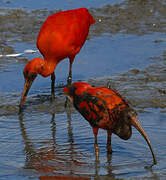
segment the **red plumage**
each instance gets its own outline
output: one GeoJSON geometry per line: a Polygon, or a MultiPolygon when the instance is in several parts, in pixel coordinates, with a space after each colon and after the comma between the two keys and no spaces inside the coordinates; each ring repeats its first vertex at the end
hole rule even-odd
{"type": "Polygon", "coordinates": [[[42,26],[39,33],[37,40],[37,46],[39,50],[43,56],[45,60],[50,61],[54,59],[56,60],[54,61],[60,61],[64,59],[65,58],[70,58],[71,61],[74,61],[73,57],[79,52],[85,41],[88,35],[90,25],[94,23],[95,21],[91,15],[86,8],[81,8],[79,9],[63,11],[59,12],[48,17],[42,26]]]}
{"type": "Polygon", "coordinates": [[[34,80],[38,74],[42,75],[44,77],[51,76],[52,83],[51,85],[52,95],[52,99],[54,99],[54,90],[55,76],[54,71],[58,63],[64,59],[69,57],[70,64],[69,68],[68,83],[71,84],[72,78],[72,64],[77,53],[79,52],[86,40],[89,32],[90,25],[96,22],[86,8],[80,8],[78,9],[63,11],[59,12],[48,17],[41,27],[39,34],[37,38],[37,46],[41,54],[43,55],[44,59],[40,58],[35,58],[27,63],[24,69],[24,77],[25,81],[20,103],[20,112],[22,111],[25,100],[29,90],[34,80]]]}
{"type": "Polygon", "coordinates": [[[107,146],[108,152],[112,152],[111,141],[111,137],[112,133],[117,135],[124,140],[128,140],[132,134],[132,130],[131,126],[133,126],[140,132],[147,142],[152,153],[154,164],[158,163],[157,162],[156,158],[149,140],[146,134],[142,128],[138,120],[138,116],[136,112],[126,101],[119,93],[108,88],[104,87],[92,87],[89,83],[77,82],[67,87],[63,90],[65,94],[70,98],[74,106],[80,113],[90,124],[93,130],[95,138],[95,147],[97,157],[98,155],[98,146],[97,141],[98,129],[101,128],[107,131],[108,136],[107,141],[107,146]]]}

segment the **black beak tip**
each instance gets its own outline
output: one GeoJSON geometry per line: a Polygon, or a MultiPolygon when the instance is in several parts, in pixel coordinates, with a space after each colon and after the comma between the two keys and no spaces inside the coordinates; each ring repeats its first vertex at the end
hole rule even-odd
{"type": "Polygon", "coordinates": [[[157,165],[157,160],[155,159],[153,163],[153,165],[157,165]]]}
{"type": "Polygon", "coordinates": [[[157,162],[153,162],[153,164],[148,166],[143,167],[146,169],[151,169],[155,164],[156,166],[157,162]]]}
{"type": "Polygon", "coordinates": [[[24,106],[23,105],[19,105],[19,110],[18,114],[21,114],[23,112],[24,108],[24,106]]]}

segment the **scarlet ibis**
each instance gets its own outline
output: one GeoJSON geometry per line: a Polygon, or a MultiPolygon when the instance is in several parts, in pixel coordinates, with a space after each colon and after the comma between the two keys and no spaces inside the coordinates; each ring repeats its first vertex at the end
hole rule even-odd
{"type": "Polygon", "coordinates": [[[26,97],[32,84],[34,80],[37,76],[39,74],[44,77],[51,76],[52,83],[51,84],[51,96],[54,100],[54,90],[55,76],[54,71],[58,63],[64,59],[69,58],[70,65],[69,68],[68,83],[71,84],[72,78],[72,64],[74,60],[76,55],[80,50],[85,42],[89,32],[90,25],[96,22],[86,8],[80,8],[78,9],[63,11],[56,13],[48,17],[41,27],[39,34],[37,38],[37,47],[42,55],[43,55],[44,59],[38,57],[31,60],[25,65],[23,73],[25,82],[24,85],[24,89],[23,89],[20,103],[19,108],[20,106],[20,112],[22,111],[26,97]]]}
{"type": "Polygon", "coordinates": [[[74,106],[83,117],[88,121],[91,126],[93,130],[95,141],[94,140],[96,155],[98,158],[99,150],[97,140],[98,130],[99,128],[107,130],[107,148],[108,152],[112,153],[111,138],[112,133],[116,134],[116,135],[125,140],[128,140],[132,134],[132,130],[131,126],[134,126],[141,134],[145,139],[151,151],[153,158],[153,164],[157,164],[157,161],[149,139],[142,127],[138,119],[138,116],[136,112],[126,101],[119,93],[106,87],[92,87],[90,83],[76,82],[68,86],[63,89],[65,95],[72,101],[74,106]]]}

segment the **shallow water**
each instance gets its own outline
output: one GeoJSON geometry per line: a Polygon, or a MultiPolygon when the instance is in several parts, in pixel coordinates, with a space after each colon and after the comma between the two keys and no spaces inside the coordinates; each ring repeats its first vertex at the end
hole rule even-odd
{"type": "Polygon", "coordinates": [[[145,1],[141,0],[137,1],[95,1],[91,0],[87,1],[81,1],[63,0],[57,3],[54,1],[23,1],[18,0],[14,1],[0,0],[0,116],[0,179],[81,179],[155,179],[165,179],[166,175],[166,153],[165,149],[166,113],[166,72],[165,68],[166,64],[166,54],[165,50],[166,44],[166,10],[165,1],[145,1]],[[127,141],[122,140],[114,135],[112,139],[113,155],[108,155],[106,151],[106,132],[100,129],[98,137],[100,150],[99,162],[95,158],[93,133],[89,125],[77,111],[72,107],[65,109],[64,106],[65,99],[62,93],[62,89],[66,82],[68,64],[67,60],[61,62],[56,69],[56,98],[54,102],[50,102],[50,78],[43,78],[39,76],[34,83],[31,89],[26,102],[26,109],[22,115],[18,115],[18,106],[24,82],[22,72],[23,68],[27,61],[36,56],[40,56],[35,45],[36,37],[42,23],[48,15],[63,9],[76,8],[82,6],[87,7],[96,20],[96,24],[90,29],[89,37],[81,51],[77,56],[73,66],[73,81],[87,81],[97,86],[105,86],[110,80],[112,88],[118,90],[122,95],[126,97],[133,106],[138,112],[140,121],[150,140],[158,160],[158,164],[150,168],[144,168],[152,164],[152,156],[145,141],[137,131],[133,128],[133,134],[131,139],[127,141]]]}

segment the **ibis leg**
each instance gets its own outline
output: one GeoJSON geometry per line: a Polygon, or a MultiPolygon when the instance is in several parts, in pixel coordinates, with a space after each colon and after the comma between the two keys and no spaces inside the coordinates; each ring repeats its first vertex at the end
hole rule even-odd
{"type": "MultiPolygon", "coordinates": [[[[69,74],[67,80],[67,85],[71,85],[72,81],[72,64],[70,60],[69,70],[69,74]]],[[[65,106],[66,108],[69,103],[69,100],[66,96],[65,106]]]]}
{"type": "Polygon", "coordinates": [[[93,128],[93,132],[95,140],[94,143],[96,155],[97,159],[99,155],[99,149],[97,139],[98,132],[98,128],[93,128]]]}
{"type": "MultiPolygon", "coordinates": [[[[72,64],[74,60],[75,56],[71,56],[69,59],[69,63],[70,61],[69,66],[69,72],[67,80],[67,85],[71,85],[72,81],[72,64]]],[[[66,108],[69,103],[69,100],[66,96],[65,106],[66,108]]]]}
{"type": "Polygon", "coordinates": [[[54,71],[51,75],[51,100],[53,101],[55,98],[55,75],[54,71]]]}
{"type": "Polygon", "coordinates": [[[108,153],[112,153],[111,139],[112,133],[112,132],[108,130],[107,133],[107,151],[108,153]]]}
{"type": "Polygon", "coordinates": [[[67,80],[67,84],[70,85],[71,85],[72,81],[72,63],[70,63],[69,68],[69,74],[67,80]]]}

